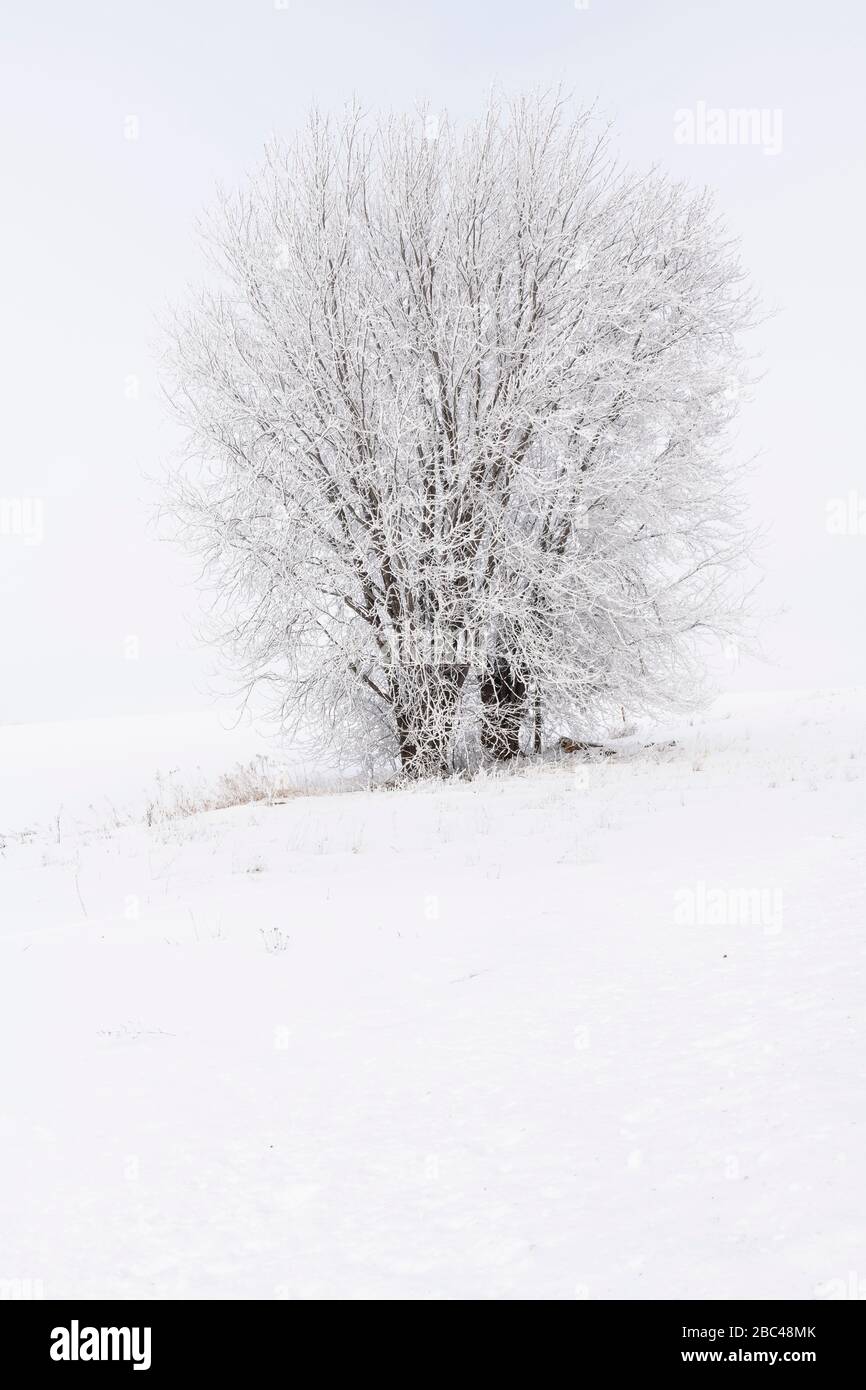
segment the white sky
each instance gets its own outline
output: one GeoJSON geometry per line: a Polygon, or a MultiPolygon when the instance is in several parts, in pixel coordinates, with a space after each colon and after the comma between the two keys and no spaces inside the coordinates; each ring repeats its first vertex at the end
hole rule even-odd
{"type": "Polygon", "coordinates": [[[256,163],[267,135],[296,128],[312,100],[334,107],[356,92],[366,104],[406,108],[424,100],[457,116],[476,113],[494,79],[507,90],[561,79],[583,104],[596,98],[616,122],[622,155],[713,187],[758,288],[779,314],[755,335],[766,376],[741,422],[741,452],[763,451],[750,486],[754,519],[768,527],[763,604],[777,612],[764,627],[769,666],[745,661],[724,680],[737,686],[839,685],[866,681],[863,630],[866,535],[826,533],[827,501],[857,491],[866,510],[866,471],[860,427],[864,358],[864,17],[857,0],[810,4],[795,0],[591,0],[585,10],[568,0],[440,0],[422,5],[385,0],[209,0],[4,1],[0,81],[4,184],[2,376],[4,399],[0,500],[38,499],[44,506],[44,539],[34,546],[0,515],[0,722],[193,708],[207,703],[212,655],[198,648],[192,628],[198,606],[189,562],[150,534],[146,472],[155,472],[174,439],[155,389],[156,317],[202,267],[191,227],[218,179],[232,184],[256,163]],[[674,111],[699,104],[782,111],[783,149],[774,157],[755,145],[683,145],[674,140],[674,111]],[[139,139],[125,139],[128,116],[139,121],[139,139]],[[138,638],[139,659],[128,660],[128,637],[138,638]],[[130,375],[140,382],[138,399],[128,399],[130,375]]]}

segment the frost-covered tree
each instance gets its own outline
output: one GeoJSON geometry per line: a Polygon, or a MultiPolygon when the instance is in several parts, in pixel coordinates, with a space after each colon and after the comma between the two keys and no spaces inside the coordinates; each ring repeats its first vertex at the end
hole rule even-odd
{"type": "Polygon", "coordinates": [[[691,697],[700,675],[701,633],[729,634],[738,606],[736,574],[745,547],[736,473],[724,443],[745,371],[740,336],[754,310],[735,251],[716,221],[709,198],[655,173],[639,178],[618,166],[591,112],[572,114],[558,96],[492,104],[481,120],[462,129],[424,114],[369,123],[356,109],[336,121],[314,114],[299,139],[269,148],[262,168],[241,191],[222,195],[202,231],[214,265],[214,284],[177,318],[172,336],[170,391],[189,445],[172,475],[172,509],[215,587],[215,630],[249,685],[267,684],[282,719],[314,719],[349,749],[385,747],[410,775],[444,771],[465,739],[504,759],[546,731],[596,728],[623,706],[633,715],[691,697]]]}

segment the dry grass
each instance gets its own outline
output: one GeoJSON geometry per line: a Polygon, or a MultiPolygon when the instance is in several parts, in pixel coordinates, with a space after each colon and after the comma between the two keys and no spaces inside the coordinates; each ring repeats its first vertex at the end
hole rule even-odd
{"type": "Polygon", "coordinates": [[[148,826],[197,815],[204,812],[223,810],[256,803],[276,804],[304,794],[304,789],[285,785],[283,770],[272,765],[265,756],[259,756],[247,764],[238,764],[234,770],[221,775],[213,787],[185,787],[172,782],[171,778],[158,778],[158,795],[148,805],[145,812],[145,820],[148,826]]]}

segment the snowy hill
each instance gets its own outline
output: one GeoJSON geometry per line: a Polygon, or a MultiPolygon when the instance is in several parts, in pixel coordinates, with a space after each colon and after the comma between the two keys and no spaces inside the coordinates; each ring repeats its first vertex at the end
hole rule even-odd
{"type": "Polygon", "coordinates": [[[310,774],[302,757],[286,758],[275,745],[273,734],[247,717],[233,725],[211,710],[162,716],[128,717],[0,726],[0,836],[50,824],[55,834],[60,818],[60,832],[103,825],[134,815],[141,816],[162,790],[169,797],[174,788],[187,790],[206,787],[234,767],[262,757],[280,766],[290,763],[292,780],[302,787],[310,774]]]}
{"type": "Polygon", "coordinates": [[[2,731],[0,1045],[6,1062],[0,1107],[0,1279],[37,1281],[47,1297],[710,1298],[824,1297],[866,1266],[862,1194],[866,1141],[861,1122],[866,956],[866,692],[729,698],[672,732],[676,746],[642,749],[635,742],[600,762],[573,757],[505,775],[401,791],[322,793],[144,823],[76,815],[102,798],[136,807],[152,767],[223,771],[260,750],[250,729],[229,746],[214,723],[197,739],[180,727],[120,738],[130,757],[118,764],[116,728],[2,731]],[[51,825],[61,801],[77,814],[51,825]],[[41,748],[39,777],[27,774],[41,748]]]}

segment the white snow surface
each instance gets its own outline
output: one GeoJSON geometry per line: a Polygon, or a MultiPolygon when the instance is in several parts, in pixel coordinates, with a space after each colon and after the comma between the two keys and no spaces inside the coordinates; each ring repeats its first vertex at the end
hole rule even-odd
{"type": "Polygon", "coordinates": [[[866,1266],[864,1088],[866,923],[866,691],[728,698],[669,732],[677,745],[645,749],[628,740],[614,759],[561,758],[508,773],[399,790],[325,792],[152,823],[77,814],[142,790],[152,769],[223,771],[259,750],[252,728],[229,736],[216,719],[74,726],[6,728],[0,737],[0,1057],[0,1281],[38,1280],[46,1297],[484,1299],[815,1297],[866,1266]]]}

